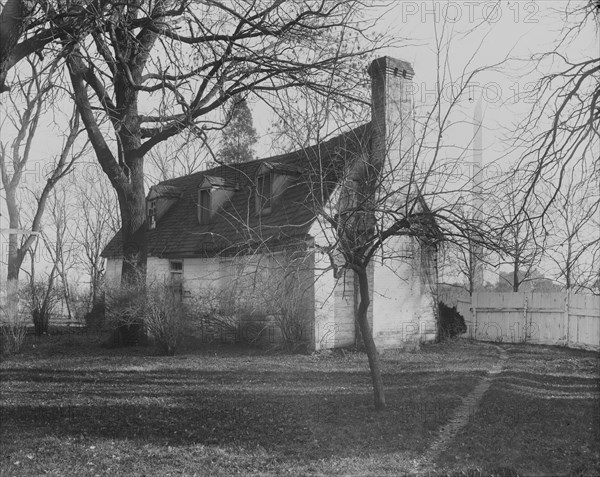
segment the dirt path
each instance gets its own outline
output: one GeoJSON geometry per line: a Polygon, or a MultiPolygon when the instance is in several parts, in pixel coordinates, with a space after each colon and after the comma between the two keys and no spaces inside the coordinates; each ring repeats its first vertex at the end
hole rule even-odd
{"type": "Polygon", "coordinates": [[[497,362],[489,369],[487,373],[468,396],[463,399],[462,405],[457,408],[454,414],[446,424],[441,429],[439,434],[421,459],[417,473],[429,472],[433,469],[436,458],[450,443],[456,435],[469,421],[470,417],[475,414],[483,396],[489,389],[494,379],[503,371],[508,355],[506,351],[498,346],[495,346],[499,353],[497,362]]]}

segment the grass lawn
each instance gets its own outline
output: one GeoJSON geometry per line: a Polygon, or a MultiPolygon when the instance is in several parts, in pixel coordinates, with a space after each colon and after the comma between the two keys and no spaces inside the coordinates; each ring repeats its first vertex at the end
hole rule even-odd
{"type": "Polygon", "coordinates": [[[367,359],[361,352],[306,355],[267,354],[258,350],[214,345],[169,358],[154,356],[148,348],[104,349],[95,335],[29,338],[24,353],[3,360],[0,366],[0,475],[8,475],[274,475],[404,475],[418,472],[439,475],[550,475],[567,474],[600,475],[600,445],[597,354],[560,348],[502,345],[510,357],[467,423],[434,461],[424,464],[421,458],[457,408],[499,358],[496,346],[463,342],[423,346],[419,352],[387,352],[382,356],[388,408],[380,413],[373,409],[367,359]]]}

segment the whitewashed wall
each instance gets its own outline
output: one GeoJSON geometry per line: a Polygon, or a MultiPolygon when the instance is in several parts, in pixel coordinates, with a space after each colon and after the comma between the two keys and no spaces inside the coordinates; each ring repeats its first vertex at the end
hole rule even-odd
{"type": "Polygon", "coordinates": [[[146,282],[149,283],[163,284],[168,282],[170,279],[170,265],[168,259],[153,257],[147,257],[147,273],[146,282]]]}
{"type": "MultiPolygon", "coordinates": [[[[402,347],[406,342],[421,342],[435,339],[435,328],[436,324],[434,310],[437,304],[429,286],[422,279],[417,258],[419,250],[415,247],[412,259],[382,260],[375,256],[368,270],[371,299],[368,318],[372,326],[376,344],[381,349],[402,347]]],[[[299,286],[306,292],[304,305],[307,335],[316,350],[355,345],[356,339],[355,310],[359,300],[354,273],[348,271],[335,279],[328,256],[315,250],[309,253],[303,263],[307,273],[299,286]]],[[[183,258],[183,278],[185,297],[201,296],[209,289],[234,293],[241,289],[250,289],[264,279],[264,274],[275,274],[281,260],[275,253],[272,257],[260,256],[249,256],[225,258],[183,258]]],[[[148,280],[167,281],[170,277],[169,259],[148,257],[148,280]]],[[[120,280],[121,260],[109,259],[107,263],[107,280],[116,284],[120,280]]],[[[407,250],[406,241],[413,245],[409,237],[400,237],[394,247],[407,250]]],[[[392,253],[385,249],[382,253],[392,253]]]]}
{"type": "Polygon", "coordinates": [[[314,344],[316,350],[330,348],[334,347],[336,338],[336,329],[334,317],[334,300],[332,295],[335,287],[335,280],[333,273],[330,269],[329,257],[321,252],[314,252],[314,344]]]}
{"type": "MultiPolygon", "coordinates": [[[[396,237],[371,262],[367,271],[369,282],[371,303],[368,314],[376,344],[380,349],[403,347],[407,342],[435,341],[437,329],[437,299],[435,295],[435,277],[426,277],[421,267],[420,252],[417,241],[410,237],[396,237]]],[[[355,310],[359,302],[358,290],[353,271],[348,271],[337,280],[333,278],[333,271],[329,270],[323,277],[322,271],[316,279],[315,289],[317,306],[315,320],[317,347],[324,348],[350,346],[356,343],[355,310]]],[[[333,241],[332,237],[327,237],[327,231],[320,230],[317,223],[311,232],[316,235],[315,242],[324,246],[333,241]]],[[[316,273],[317,269],[324,270],[331,266],[329,256],[322,255],[317,262],[316,273]]]]}
{"type": "Polygon", "coordinates": [[[437,305],[434,291],[435,277],[427,277],[422,269],[420,259],[420,249],[417,242],[414,238],[403,236],[390,241],[381,252],[386,259],[382,260],[380,255],[374,259],[374,293],[373,302],[374,324],[373,330],[376,343],[380,348],[393,348],[412,342],[433,341],[436,336],[436,322],[435,309],[437,305]]]}
{"type": "Polygon", "coordinates": [[[108,258],[106,261],[105,280],[107,285],[114,286],[120,284],[121,279],[122,267],[122,259],[118,258],[108,258]]]}

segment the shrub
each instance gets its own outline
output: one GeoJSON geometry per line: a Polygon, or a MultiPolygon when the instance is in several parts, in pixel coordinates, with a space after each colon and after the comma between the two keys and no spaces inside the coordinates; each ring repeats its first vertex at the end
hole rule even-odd
{"type": "Polygon", "coordinates": [[[226,342],[235,342],[239,341],[239,321],[236,310],[235,299],[230,291],[226,293],[210,288],[205,288],[196,295],[185,300],[184,312],[186,316],[186,327],[189,327],[189,334],[198,338],[203,342],[211,342],[215,341],[226,342]]]}
{"type": "Polygon", "coordinates": [[[161,286],[153,286],[148,289],[146,299],[143,308],[143,322],[149,336],[162,353],[170,356],[174,355],[185,331],[186,315],[180,296],[177,292],[167,285],[161,286]]]}
{"type": "Polygon", "coordinates": [[[154,283],[146,286],[134,284],[113,289],[107,291],[106,306],[106,313],[109,326],[113,329],[114,343],[118,345],[133,345],[142,344],[147,338],[165,355],[174,355],[184,333],[187,329],[188,315],[181,301],[178,291],[167,284],[158,284],[154,283]]]}
{"type": "Polygon", "coordinates": [[[25,320],[21,319],[18,313],[14,316],[7,316],[7,314],[4,310],[0,308],[0,354],[7,355],[18,353],[21,349],[26,335],[27,327],[25,320]]]}
{"type": "Polygon", "coordinates": [[[97,302],[93,304],[92,308],[89,312],[85,314],[84,318],[85,322],[87,328],[94,330],[101,330],[105,323],[106,310],[105,301],[103,297],[102,299],[97,302]]]}
{"type": "Polygon", "coordinates": [[[145,287],[136,283],[128,285],[121,285],[107,289],[106,304],[106,319],[108,327],[113,331],[113,345],[118,346],[132,346],[142,343],[145,333],[143,327],[143,308],[146,297],[145,287]]]}
{"type": "Polygon", "coordinates": [[[45,281],[37,281],[34,283],[30,283],[27,289],[28,305],[34,326],[35,334],[39,336],[48,333],[48,329],[51,317],[60,299],[60,292],[56,289],[52,276],[45,281]]]}
{"type": "Polygon", "coordinates": [[[463,316],[457,311],[456,306],[450,307],[443,302],[439,302],[439,317],[438,336],[439,342],[449,338],[453,338],[467,331],[466,323],[463,316]]]}

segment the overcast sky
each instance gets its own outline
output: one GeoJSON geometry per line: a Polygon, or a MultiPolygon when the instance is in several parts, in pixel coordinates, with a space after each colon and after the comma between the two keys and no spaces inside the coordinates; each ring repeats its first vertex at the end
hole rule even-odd
{"type": "MultiPolygon", "coordinates": [[[[402,46],[384,49],[383,54],[411,62],[416,74],[414,79],[415,103],[418,111],[426,109],[426,104],[432,101],[437,72],[435,31],[450,39],[450,66],[456,78],[470,60],[470,69],[489,66],[507,60],[497,71],[486,73],[473,83],[473,102],[464,106],[464,113],[471,115],[480,96],[483,102],[484,130],[484,147],[491,156],[503,154],[495,146],[517,121],[530,111],[532,98],[528,96],[540,74],[536,69],[537,63],[528,60],[534,55],[554,50],[557,40],[563,37],[565,24],[561,14],[569,4],[568,0],[504,1],[399,1],[379,20],[379,28],[390,31],[396,38],[401,39],[402,46]]],[[[573,59],[599,54],[600,46],[592,24],[562,50],[573,59]]],[[[270,143],[267,133],[271,117],[266,107],[254,104],[254,121],[262,140],[258,148],[259,156],[268,156],[270,143]]],[[[472,128],[466,128],[466,134],[472,133],[472,128]]]]}
{"type": "MultiPolygon", "coordinates": [[[[436,84],[436,61],[435,30],[439,33],[444,29],[447,38],[451,38],[450,59],[451,68],[457,76],[474,54],[471,68],[488,66],[510,58],[499,70],[485,75],[477,82],[479,86],[473,90],[473,100],[462,107],[466,115],[470,115],[480,96],[483,102],[484,128],[484,162],[503,154],[504,140],[512,125],[531,109],[523,93],[530,90],[539,75],[535,70],[535,63],[527,61],[533,55],[554,50],[557,40],[564,36],[564,21],[560,14],[568,5],[568,0],[508,1],[397,1],[391,9],[386,10],[377,26],[381,31],[388,30],[401,41],[401,46],[388,49],[381,53],[411,62],[415,70],[415,101],[417,110],[426,108],[436,84]]],[[[564,53],[574,60],[599,54],[600,45],[593,25],[589,25],[581,34],[564,46],[564,53]]],[[[35,155],[40,161],[30,165],[31,177],[39,176],[50,155],[60,147],[61,139],[51,132],[42,129],[34,146],[35,155]]],[[[261,138],[257,151],[259,158],[272,155],[267,131],[271,123],[271,117],[266,106],[255,103],[253,112],[255,124],[261,138]]],[[[0,200],[2,211],[2,227],[7,226],[4,200],[0,200]]],[[[71,107],[67,105],[56,114],[69,114],[71,107]]],[[[465,128],[465,135],[472,134],[472,128],[465,128]]],[[[381,9],[375,15],[383,14],[381,9]]],[[[6,131],[2,135],[6,141],[6,131]]]]}

